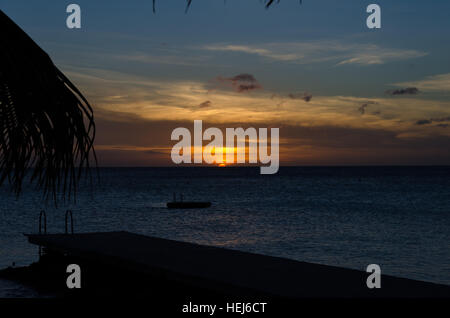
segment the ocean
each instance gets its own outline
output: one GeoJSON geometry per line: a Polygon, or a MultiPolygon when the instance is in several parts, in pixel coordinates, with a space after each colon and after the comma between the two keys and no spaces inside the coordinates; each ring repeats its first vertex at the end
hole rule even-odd
{"type": "MultiPolygon", "coordinates": [[[[170,168],[100,168],[98,181],[95,176],[93,185],[83,184],[78,191],[75,204],[71,202],[62,203],[56,208],[42,199],[42,194],[28,186],[17,200],[5,185],[0,190],[0,269],[13,265],[24,266],[38,259],[37,247],[29,244],[22,233],[37,233],[40,209],[46,209],[48,233],[64,233],[66,208],[73,211],[75,232],[108,231],[123,230],[158,237],[223,247],[304,261],[364,270],[370,264],[378,264],[384,274],[450,285],[450,167],[281,167],[277,175],[260,175],[257,167],[174,167],[170,168]],[[212,201],[212,207],[207,209],[179,210],[167,210],[165,203],[172,200],[174,193],[183,194],[184,200],[212,201]]],[[[13,296],[38,297],[35,292],[10,282],[0,281],[0,297],[13,296]]]]}

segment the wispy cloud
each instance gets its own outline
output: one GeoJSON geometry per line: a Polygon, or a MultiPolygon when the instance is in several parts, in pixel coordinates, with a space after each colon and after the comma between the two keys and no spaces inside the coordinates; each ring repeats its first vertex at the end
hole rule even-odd
{"type": "Polygon", "coordinates": [[[353,64],[364,65],[377,65],[399,60],[411,59],[425,56],[428,53],[410,49],[385,48],[372,44],[362,44],[344,43],[333,41],[312,41],[310,42],[299,42],[271,43],[248,45],[226,44],[215,44],[203,46],[203,49],[211,51],[218,51],[242,53],[257,55],[272,60],[295,63],[314,63],[327,61],[331,61],[339,65],[353,64]]]}
{"type": "Polygon", "coordinates": [[[175,55],[153,55],[145,53],[134,53],[136,54],[122,55],[115,55],[111,57],[120,60],[148,64],[165,64],[170,65],[191,66],[195,66],[204,65],[205,61],[209,58],[205,56],[186,56],[181,54],[175,55]]]}
{"type": "Polygon", "coordinates": [[[369,65],[378,65],[400,60],[403,60],[417,58],[427,55],[427,53],[414,50],[395,49],[387,48],[382,48],[376,45],[367,45],[369,46],[354,47],[354,51],[350,52],[352,56],[338,63],[338,65],[352,64],[369,65]]]}
{"type": "MultiPolygon", "coordinates": [[[[283,44],[268,44],[266,49],[260,46],[234,45],[222,45],[208,45],[203,47],[204,49],[212,51],[222,51],[239,52],[258,55],[280,61],[298,61],[304,58],[305,56],[298,52],[286,53],[282,53],[276,52],[283,48],[283,44]]],[[[286,46],[290,46],[287,43],[286,46]]]]}
{"type": "Polygon", "coordinates": [[[448,74],[444,74],[429,76],[422,80],[417,81],[398,83],[392,85],[396,86],[401,87],[407,86],[411,86],[416,87],[424,91],[450,91],[450,73],[446,73],[448,74]]]}
{"type": "Polygon", "coordinates": [[[310,102],[312,99],[313,95],[307,92],[303,93],[297,93],[299,94],[292,93],[288,94],[288,97],[292,99],[301,99],[305,101],[306,102],[310,102]]]}
{"type": "MultiPolygon", "coordinates": [[[[234,89],[210,89],[210,83],[197,81],[165,81],[122,73],[91,69],[81,69],[68,72],[71,79],[84,91],[94,107],[97,120],[135,123],[145,121],[185,121],[190,122],[200,118],[209,123],[220,123],[241,122],[245,117],[245,122],[252,125],[269,122],[312,127],[327,126],[350,127],[360,129],[378,129],[397,132],[401,137],[420,136],[431,134],[449,135],[449,130],[431,126],[416,125],[418,119],[433,119],[435,124],[448,124],[435,119],[444,119],[450,116],[449,102],[435,99],[417,98],[411,95],[401,95],[396,98],[375,98],[344,96],[326,96],[316,95],[306,103],[302,94],[297,98],[262,90],[259,94],[243,94],[234,89]],[[360,115],[364,110],[364,116],[360,115]]],[[[229,78],[228,82],[245,79],[255,79],[247,75],[240,74],[229,78]]]]}

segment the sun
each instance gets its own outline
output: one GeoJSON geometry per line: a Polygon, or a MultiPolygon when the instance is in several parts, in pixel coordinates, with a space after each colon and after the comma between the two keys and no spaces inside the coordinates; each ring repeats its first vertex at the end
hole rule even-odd
{"type": "Polygon", "coordinates": [[[226,164],[224,163],[220,163],[219,162],[218,167],[226,167],[226,164]]]}

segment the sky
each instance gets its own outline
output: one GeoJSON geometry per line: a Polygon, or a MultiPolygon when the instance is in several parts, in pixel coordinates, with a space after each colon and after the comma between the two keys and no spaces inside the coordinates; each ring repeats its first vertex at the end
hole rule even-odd
{"type": "Polygon", "coordinates": [[[101,1],[0,0],[0,8],[20,26],[50,55],[54,62],[87,97],[94,109],[97,131],[95,146],[100,166],[171,166],[170,151],[175,142],[170,139],[172,130],[178,127],[193,129],[193,120],[203,120],[204,127],[280,128],[280,165],[427,165],[450,164],[450,19],[450,2],[445,0],[347,1],[317,0],[283,0],[266,10],[260,0],[194,0],[187,13],[185,1],[178,0],[158,0],[153,14],[151,0],[120,1],[116,0],[101,1]],[[366,7],[373,2],[379,4],[382,11],[382,29],[371,30],[366,27],[366,7]],[[71,3],[80,4],[82,16],[82,29],[66,28],[66,6],[71,3]]]}

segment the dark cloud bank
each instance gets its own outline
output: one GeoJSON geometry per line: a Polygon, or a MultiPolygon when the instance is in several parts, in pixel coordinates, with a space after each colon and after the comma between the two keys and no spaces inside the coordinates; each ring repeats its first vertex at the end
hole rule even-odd
{"type": "MultiPolygon", "coordinates": [[[[421,138],[399,138],[397,133],[380,129],[369,129],[326,126],[317,127],[293,126],[275,122],[257,124],[245,122],[241,122],[221,124],[204,122],[204,129],[213,126],[223,129],[227,127],[275,127],[280,128],[280,140],[282,144],[280,150],[281,164],[299,165],[384,164],[450,164],[450,148],[445,146],[450,144],[450,138],[446,136],[429,136],[421,138]],[[297,154],[299,147],[306,150],[297,154]]],[[[109,150],[100,149],[97,151],[100,166],[170,166],[170,148],[175,143],[170,140],[171,131],[178,127],[185,127],[193,131],[193,121],[157,121],[145,120],[132,115],[123,115],[120,119],[117,115],[114,120],[103,118],[97,118],[97,134],[96,145],[111,146],[109,150]],[[155,150],[125,150],[115,149],[114,145],[121,145],[152,148],[155,150]]],[[[446,125],[445,121],[438,124],[446,125]]]]}

